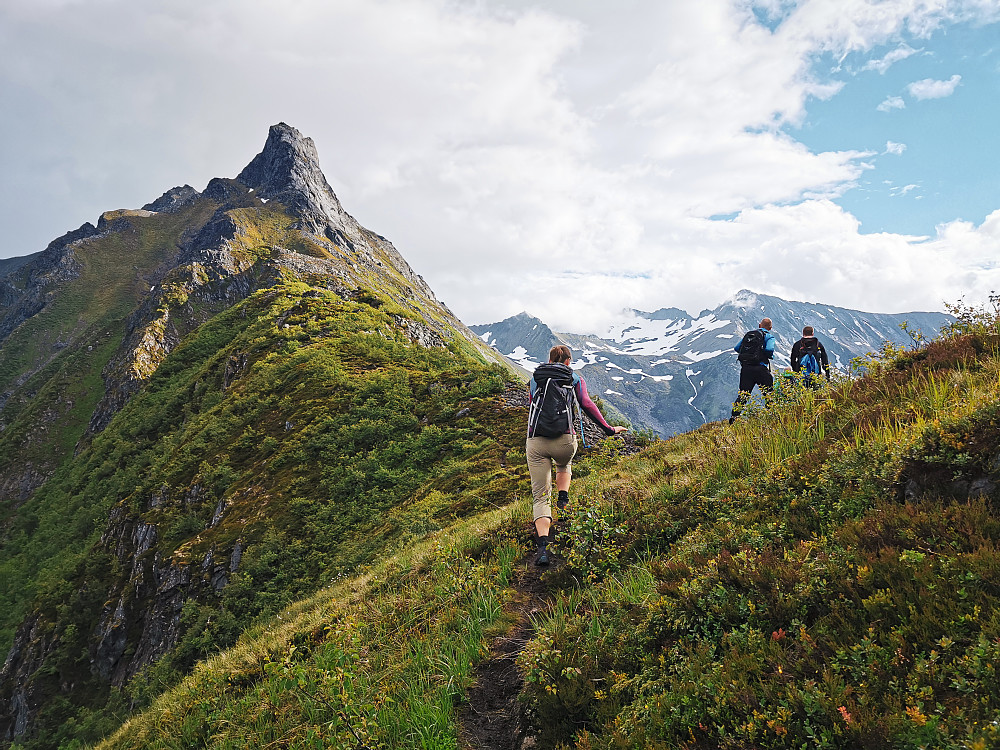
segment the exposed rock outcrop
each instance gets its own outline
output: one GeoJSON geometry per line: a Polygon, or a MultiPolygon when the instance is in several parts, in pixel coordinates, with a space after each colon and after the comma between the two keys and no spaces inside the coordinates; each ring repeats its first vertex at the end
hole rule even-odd
{"type": "Polygon", "coordinates": [[[25,620],[17,630],[13,644],[0,671],[0,685],[12,685],[12,691],[6,707],[8,716],[5,730],[0,731],[0,740],[9,741],[24,735],[28,728],[30,717],[37,708],[39,702],[34,685],[30,680],[21,678],[35,674],[41,667],[45,656],[53,645],[53,636],[41,625],[39,616],[35,615],[25,620]]]}
{"type": "Polygon", "coordinates": [[[158,212],[173,213],[196,200],[200,195],[197,190],[188,185],[175,187],[167,191],[154,201],[143,206],[142,208],[154,212],[158,212]]]}
{"type": "Polygon", "coordinates": [[[384,256],[412,287],[431,299],[436,300],[429,286],[409,265],[388,240],[362,227],[343,208],[320,168],[318,156],[314,142],[284,122],[271,127],[264,148],[237,177],[238,181],[254,189],[260,198],[279,201],[300,219],[300,229],[325,238],[360,261],[374,268],[382,264],[379,255],[384,256]]]}

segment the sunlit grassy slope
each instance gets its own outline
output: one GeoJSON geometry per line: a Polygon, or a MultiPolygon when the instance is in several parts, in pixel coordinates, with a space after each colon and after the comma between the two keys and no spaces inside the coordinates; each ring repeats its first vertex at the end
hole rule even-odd
{"type": "MultiPolygon", "coordinates": [[[[520,658],[539,747],[612,748],[917,748],[987,748],[1000,744],[1000,572],[998,503],[1000,476],[1000,331],[996,315],[965,313],[948,336],[916,352],[888,351],[870,363],[868,376],[821,391],[787,388],[770,409],[756,411],[733,426],[713,424],[621,459],[609,448],[589,458],[574,483],[572,508],[557,545],[567,565],[548,577],[554,599],[520,658]]],[[[341,580],[243,636],[234,648],[199,665],[193,674],[101,744],[101,748],[239,747],[458,748],[456,710],[491,639],[509,627],[507,607],[517,598],[513,570],[528,547],[528,506],[523,485],[504,507],[460,522],[386,558],[364,575],[341,580]]]]}

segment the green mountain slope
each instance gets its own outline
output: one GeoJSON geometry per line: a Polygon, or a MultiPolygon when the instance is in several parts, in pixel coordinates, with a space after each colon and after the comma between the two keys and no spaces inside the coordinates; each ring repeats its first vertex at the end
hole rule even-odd
{"type": "MultiPolygon", "coordinates": [[[[519,465],[503,469],[499,460],[522,430],[495,416],[489,398],[504,388],[505,372],[446,350],[411,344],[389,306],[350,302],[300,284],[266,289],[201,327],[168,357],[147,385],[71,464],[67,465],[22,508],[4,550],[3,575],[8,583],[23,575],[36,589],[28,631],[47,630],[44,639],[29,633],[12,666],[42,662],[20,687],[41,702],[69,683],[95,691],[122,683],[169,650],[157,666],[156,678],[166,680],[235,638],[243,627],[365,562],[454,518],[504,500],[523,473],[519,465]]],[[[53,726],[68,710],[59,702],[38,715],[41,726],[53,726]]]]}
{"type": "MultiPolygon", "coordinates": [[[[916,352],[891,350],[869,363],[869,375],[823,392],[787,389],[771,409],[757,411],[735,425],[712,424],[622,459],[606,449],[591,456],[573,487],[574,502],[556,538],[561,565],[545,576],[550,603],[532,616],[532,633],[517,657],[530,716],[516,730],[544,748],[995,747],[999,741],[1000,559],[1000,315],[963,312],[949,335],[916,352]]],[[[469,746],[461,708],[481,664],[510,633],[526,593],[527,501],[523,486],[510,505],[446,528],[358,577],[335,583],[244,636],[232,649],[199,665],[193,674],[99,746],[105,748],[212,746],[443,748],[469,746]]]]}
{"type": "Polygon", "coordinates": [[[67,236],[68,244],[57,241],[33,264],[22,266],[6,279],[8,304],[0,308],[0,390],[2,397],[0,444],[0,492],[5,502],[2,514],[29,497],[84,435],[93,412],[104,393],[101,373],[121,340],[127,317],[143,298],[156,269],[173,257],[185,228],[205,222],[218,205],[207,201],[178,213],[159,217],[155,222],[123,212],[105,213],[97,229],[89,225],[67,236]]]}
{"type": "Polygon", "coordinates": [[[8,655],[0,672],[0,741],[43,747],[103,734],[127,712],[190,669],[196,660],[231,643],[247,625],[413,538],[505,498],[526,472],[503,458],[520,432],[495,405],[513,372],[458,321],[385,239],[360,226],[344,212],[320,171],[312,142],[284,124],[273,127],[264,149],[235,180],[214,179],[203,193],[178,187],[141,210],[107,212],[96,227],[86,225],[10,269],[0,285],[0,645],[8,655]]]}

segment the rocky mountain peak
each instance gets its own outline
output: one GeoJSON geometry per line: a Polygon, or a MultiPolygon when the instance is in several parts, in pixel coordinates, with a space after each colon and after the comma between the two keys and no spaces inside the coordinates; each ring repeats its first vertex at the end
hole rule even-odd
{"type": "Polygon", "coordinates": [[[382,265],[383,260],[388,260],[413,288],[435,301],[433,293],[421,277],[417,275],[387,239],[364,228],[344,210],[320,168],[316,146],[312,140],[284,122],[270,127],[264,148],[243,170],[233,182],[208,186],[204,196],[218,190],[226,194],[216,198],[226,202],[232,201],[228,191],[248,187],[261,199],[280,203],[299,220],[291,227],[310,234],[319,241],[332,243],[332,251],[343,257],[348,257],[351,264],[362,264],[374,269],[382,265]]]}
{"type": "Polygon", "coordinates": [[[185,185],[172,188],[165,192],[158,198],[154,201],[143,206],[142,209],[157,212],[163,212],[172,213],[179,210],[199,197],[199,192],[189,185],[185,185]]]}
{"type": "Polygon", "coordinates": [[[294,188],[305,182],[314,181],[317,176],[325,182],[319,167],[318,153],[312,139],[304,136],[297,129],[282,122],[271,126],[263,150],[246,166],[236,179],[267,197],[272,197],[294,188]]]}
{"type": "Polygon", "coordinates": [[[304,136],[295,128],[282,122],[270,127],[264,148],[237,176],[238,181],[255,190],[259,198],[278,200],[299,215],[315,229],[323,225],[343,225],[346,215],[320,167],[317,149],[312,139],[304,136]]]}
{"type": "Polygon", "coordinates": [[[760,302],[759,295],[747,289],[742,289],[722,305],[727,305],[737,309],[748,309],[760,306],[760,302]]]}

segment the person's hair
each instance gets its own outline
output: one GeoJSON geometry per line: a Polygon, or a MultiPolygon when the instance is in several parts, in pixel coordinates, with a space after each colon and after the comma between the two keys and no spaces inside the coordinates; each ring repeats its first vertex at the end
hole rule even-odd
{"type": "Polygon", "coordinates": [[[568,346],[562,345],[556,345],[550,349],[549,358],[549,363],[561,363],[572,359],[571,351],[568,346]]]}
{"type": "Polygon", "coordinates": [[[814,330],[812,326],[807,325],[803,329],[802,333],[804,337],[809,337],[814,335],[814,330]]]}
{"type": "Polygon", "coordinates": [[[772,322],[770,318],[765,317],[761,321],[759,327],[767,330],[771,330],[772,326],[772,322]]]}

